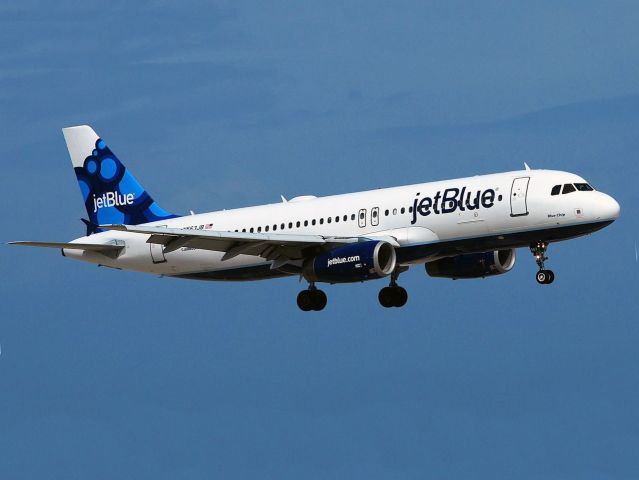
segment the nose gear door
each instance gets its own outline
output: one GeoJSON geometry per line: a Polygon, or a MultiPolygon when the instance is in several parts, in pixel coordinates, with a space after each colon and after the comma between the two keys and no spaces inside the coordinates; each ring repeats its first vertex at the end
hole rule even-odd
{"type": "Polygon", "coordinates": [[[530,177],[518,177],[513,180],[510,197],[511,213],[511,217],[528,215],[527,204],[527,193],[530,177]]]}

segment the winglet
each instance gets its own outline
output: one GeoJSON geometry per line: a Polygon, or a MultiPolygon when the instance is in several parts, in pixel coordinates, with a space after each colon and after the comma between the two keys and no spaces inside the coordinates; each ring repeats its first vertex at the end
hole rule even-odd
{"type": "Polygon", "coordinates": [[[526,171],[530,171],[531,169],[527,163],[525,161],[524,163],[525,169],[526,171]]]}

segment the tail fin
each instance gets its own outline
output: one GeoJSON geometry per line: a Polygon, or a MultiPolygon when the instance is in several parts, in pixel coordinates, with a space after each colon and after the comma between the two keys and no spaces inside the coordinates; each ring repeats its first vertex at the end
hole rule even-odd
{"type": "Polygon", "coordinates": [[[128,224],[133,225],[178,217],[161,208],[152,198],[91,127],[83,125],[63,129],[65,140],[80,187],[88,216],[87,231],[98,231],[97,224],[128,224]]]}

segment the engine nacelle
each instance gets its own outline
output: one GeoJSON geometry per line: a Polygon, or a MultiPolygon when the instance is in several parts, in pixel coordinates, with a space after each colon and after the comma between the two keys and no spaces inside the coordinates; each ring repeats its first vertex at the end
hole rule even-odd
{"type": "Polygon", "coordinates": [[[306,262],[303,268],[303,274],[307,280],[331,283],[341,283],[356,282],[379,278],[389,275],[396,267],[396,253],[394,248],[390,243],[383,241],[365,241],[342,246],[320,254],[314,258],[306,262]]]}
{"type": "Polygon", "coordinates": [[[514,249],[509,249],[473,254],[464,254],[452,257],[447,257],[425,264],[426,271],[430,277],[439,277],[457,279],[467,279],[498,275],[510,271],[514,266],[516,257],[514,249]]]}

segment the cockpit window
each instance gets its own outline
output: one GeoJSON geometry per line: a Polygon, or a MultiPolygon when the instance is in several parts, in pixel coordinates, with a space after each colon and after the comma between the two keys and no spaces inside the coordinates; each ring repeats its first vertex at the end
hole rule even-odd
{"type": "Polygon", "coordinates": [[[561,185],[556,185],[552,188],[551,193],[552,196],[557,195],[560,193],[561,189],[561,185]]]}
{"type": "Polygon", "coordinates": [[[565,194],[570,193],[576,191],[576,188],[571,184],[564,184],[562,192],[562,194],[565,194]]]}
{"type": "Polygon", "coordinates": [[[594,190],[589,184],[585,183],[575,183],[574,185],[578,191],[592,191],[594,190]]]}

